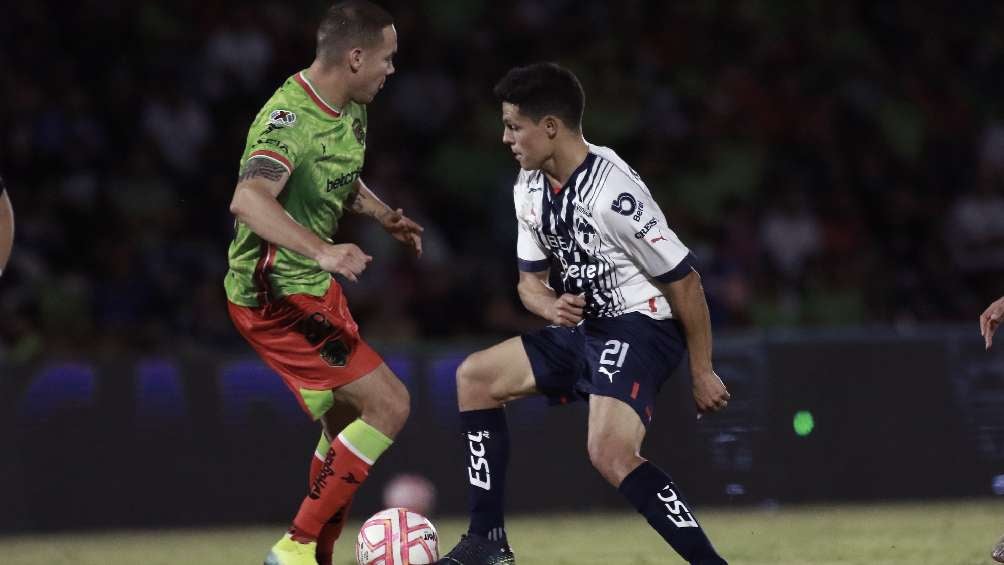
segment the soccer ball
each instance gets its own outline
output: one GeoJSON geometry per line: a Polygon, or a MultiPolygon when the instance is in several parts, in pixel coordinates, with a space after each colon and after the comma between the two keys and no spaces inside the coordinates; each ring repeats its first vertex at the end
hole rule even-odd
{"type": "Polygon", "coordinates": [[[403,508],[390,508],[377,513],[364,522],[358,534],[356,548],[356,557],[358,565],[423,565],[432,564],[439,559],[438,544],[438,533],[430,521],[421,515],[403,508]]]}

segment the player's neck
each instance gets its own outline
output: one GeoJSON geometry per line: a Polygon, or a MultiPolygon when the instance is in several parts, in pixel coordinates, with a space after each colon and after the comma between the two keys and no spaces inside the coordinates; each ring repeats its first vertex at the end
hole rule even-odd
{"type": "Polygon", "coordinates": [[[544,162],[542,168],[547,175],[562,187],[572,174],[586,158],[589,152],[588,146],[582,136],[578,136],[558,144],[552,157],[544,162]]]}
{"type": "Polygon", "coordinates": [[[304,73],[307,79],[325,103],[340,111],[346,106],[349,100],[349,94],[346,81],[339,76],[338,70],[324,65],[316,58],[311,65],[304,73]]]}

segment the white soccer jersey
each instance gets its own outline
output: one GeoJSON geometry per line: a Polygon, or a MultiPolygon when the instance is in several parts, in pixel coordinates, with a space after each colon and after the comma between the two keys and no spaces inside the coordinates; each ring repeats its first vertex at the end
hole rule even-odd
{"type": "Polygon", "coordinates": [[[631,312],[639,312],[656,319],[672,318],[669,302],[651,281],[670,282],[681,279],[691,271],[693,256],[666,222],[664,215],[640,176],[609,148],[589,144],[589,155],[556,193],[541,170],[521,170],[514,186],[514,198],[518,227],[517,255],[520,271],[539,272],[550,268],[552,257],[560,267],[565,292],[584,295],[586,302],[585,317],[612,317],[631,312]]]}

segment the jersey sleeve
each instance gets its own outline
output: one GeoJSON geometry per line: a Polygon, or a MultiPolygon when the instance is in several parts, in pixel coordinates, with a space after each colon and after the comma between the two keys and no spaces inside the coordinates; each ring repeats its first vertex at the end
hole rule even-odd
{"type": "Polygon", "coordinates": [[[681,279],[693,270],[694,256],[667,224],[664,214],[646,189],[630,180],[619,170],[610,176],[596,205],[598,209],[594,214],[598,219],[599,231],[608,237],[628,255],[645,275],[662,283],[670,283],[681,279]]]}
{"type": "Polygon", "coordinates": [[[303,149],[303,124],[298,123],[297,116],[294,111],[271,105],[267,105],[258,116],[250,129],[242,167],[246,161],[255,158],[266,158],[281,164],[291,174],[297,165],[303,149]]]}
{"type": "Polygon", "coordinates": [[[547,251],[542,246],[536,235],[533,223],[537,221],[533,216],[533,208],[527,194],[524,193],[525,187],[525,172],[521,172],[514,188],[514,198],[517,223],[517,261],[519,270],[525,272],[540,272],[546,270],[550,267],[547,251]]]}
{"type": "Polygon", "coordinates": [[[538,272],[546,270],[551,266],[547,255],[538,242],[532,228],[522,219],[518,219],[517,252],[517,260],[519,270],[525,272],[538,272]]]}

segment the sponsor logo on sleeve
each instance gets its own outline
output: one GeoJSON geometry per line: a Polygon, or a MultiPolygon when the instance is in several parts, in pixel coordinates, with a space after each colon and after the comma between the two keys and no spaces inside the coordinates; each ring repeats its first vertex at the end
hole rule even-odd
{"type": "Polygon", "coordinates": [[[623,215],[628,216],[632,215],[636,210],[637,206],[637,202],[634,196],[629,193],[625,192],[619,195],[612,203],[611,209],[623,215]]]}
{"type": "Polygon", "coordinates": [[[256,146],[270,146],[280,151],[288,156],[290,152],[288,145],[280,140],[268,138],[258,138],[255,143],[256,146]]]}
{"type": "Polygon", "coordinates": [[[656,226],[658,222],[655,218],[651,218],[639,231],[634,234],[635,239],[640,239],[644,238],[649,231],[656,226]]]}
{"type": "Polygon", "coordinates": [[[632,217],[635,222],[640,221],[644,211],[644,202],[637,202],[637,209],[632,217]]]}
{"type": "Polygon", "coordinates": [[[270,113],[269,122],[269,126],[277,128],[292,127],[296,122],[296,115],[294,112],[287,110],[275,110],[270,113]]]}

